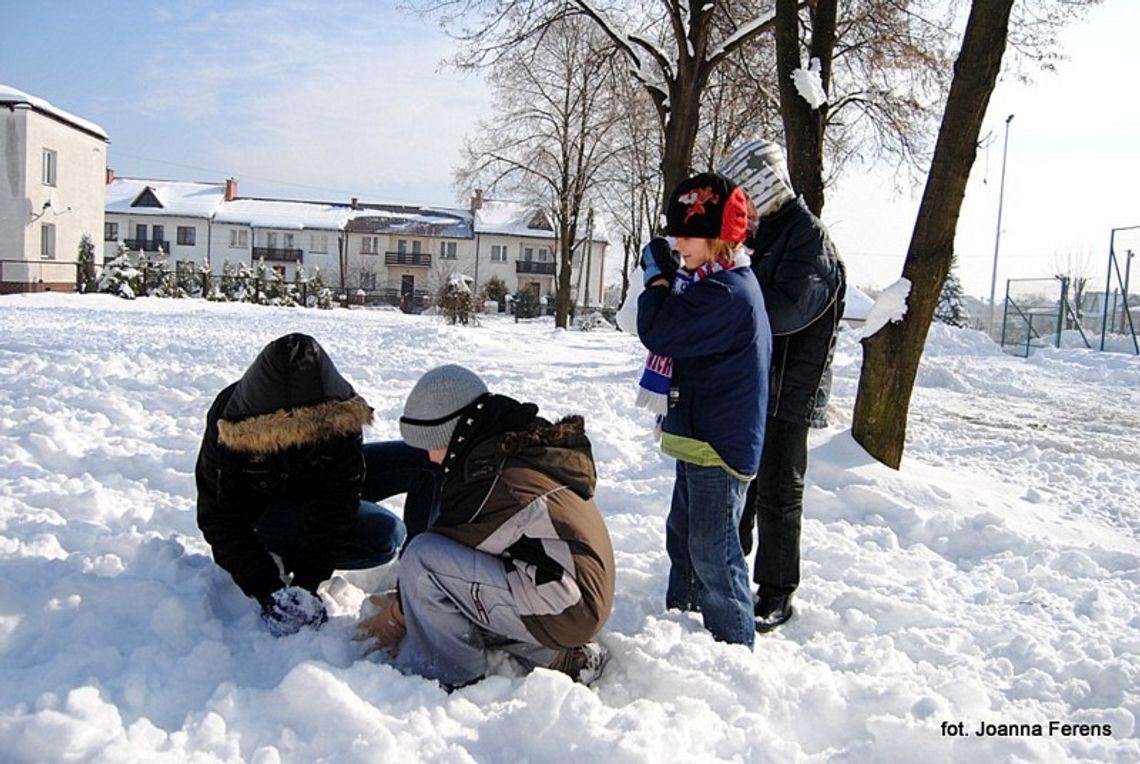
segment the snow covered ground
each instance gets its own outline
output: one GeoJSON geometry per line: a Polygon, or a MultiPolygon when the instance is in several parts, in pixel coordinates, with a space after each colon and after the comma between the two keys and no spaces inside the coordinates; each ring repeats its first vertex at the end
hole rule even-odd
{"type": "Polygon", "coordinates": [[[475,328],[449,327],[430,317],[361,310],[332,312],[52,294],[0,298],[0,762],[454,762],[1139,761],[1140,750],[1140,358],[1079,350],[1044,350],[1027,360],[1008,357],[978,333],[934,327],[912,405],[909,446],[899,473],[876,464],[854,443],[848,430],[861,359],[856,333],[844,333],[838,355],[831,429],[813,432],[804,535],[804,576],[795,620],[748,649],[714,643],[694,617],[662,610],[667,564],[662,533],[673,473],[651,438],[649,419],[631,404],[643,353],[634,337],[613,331],[557,331],[549,324],[490,319],[475,328]],[[446,361],[469,365],[500,392],[535,401],[547,415],[583,412],[599,464],[599,500],[615,543],[618,571],[617,607],[602,637],[614,659],[593,689],[543,669],[521,678],[505,662],[497,675],[451,694],[363,655],[350,638],[365,595],[393,581],[393,568],[337,575],[325,593],[333,618],[322,631],[275,640],[260,627],[254,607],[213,564],[195,525],[192,469],[207,408],[218,390],[238,377],[266,341],[291,330],[313,333],[378,414],[368,439],[394,439],[403,399],[422,371],[446,361]]]}

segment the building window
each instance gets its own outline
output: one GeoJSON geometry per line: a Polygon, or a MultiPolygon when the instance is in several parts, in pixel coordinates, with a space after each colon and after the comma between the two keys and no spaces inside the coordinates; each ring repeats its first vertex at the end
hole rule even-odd
{"type": "Polygon", "coordinates": [[[453,260],[457,259],[457,242],[441,242],[440,254],[440,258],[443,259],[453,260]]]}
{"type": "Polygon", "coordinates": [[[43,154],[42,180],[43,184],[50,186],[57,186],[57,154],[54,150],[44,149],[43,154]]]}
{"type": "Polygon", "coordinates": [[[119,237],[118,228],[118,222],[105,222],[104,233],[104,241],[117,241],[119,237]]]}
{"type": "Polygon", "coordinates": [[[310,251],[313,252],[326,253],[328,250],[328,238],[327,234],[310,234],[310,251]]]}
{"type": "Polygon", "coordinates": [[[546,263],[551,261],[551,255],[549,249],[544,247],[538,249],[538,261],[546,263]]]}
{"type": "Polygon", "coordinates": [[[407,241],[402,239],[397,241],[397,252],[400,254],[405,254],[407,251],[407,241]]]}
{"type": "Polygon", "coordinates": [[[40,252],[41,258],[48,259],[55,259],[55,224],[45,223],[41,225],[41,243],[40,252]]]}
{"type": "Polygon", "coordinates": [[[365,236],[362,240],[361,253],[375,255],[379,253],[378,245],[379,243],[379,237],[375,236],[365,236]]]}
{"type": "Polygon", "coordinates": [[[196,228],[191,226],[177,226],[177,244],[185,246],[194,246],[196,242],[196,228]]]}
{"type": "Polygon", "coordinates": [[[277,249],[277,232],[269,231],[266,235],[267,247],[271,249],[277,249]]]}
{"type": "Polygon", "coordinates": [[[248,231],[244,229],[231,229],[229,232],[229,246],[233,248],[248,248],[248,231]]]}
{"type": "Polygon", "coordinates": [[[294,249],[295,235],[292,233],[287,232],[283,234],[283,249],[294,249]]]}
{"type": "Polygon", "coordinates": [[[507,262],[507,245],[492,245],[491,250],[491,262],[507,262]]]}
{"type": "Polygon", "coordinates": [[[417,240],[412,242],[412,250],[413,254],[422,254],[422,242],[417,240]]]}
{"type": "Polygon", "coordinates": [[[524,261],[529,262],[534,260],[534,247],[521,247],[521,259],[524,261]]]}

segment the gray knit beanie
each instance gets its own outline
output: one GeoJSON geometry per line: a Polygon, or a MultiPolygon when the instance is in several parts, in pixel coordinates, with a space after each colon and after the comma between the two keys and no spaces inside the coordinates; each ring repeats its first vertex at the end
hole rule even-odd
{"type": "Polygon", "coordinates": [[[760,217],[773,213],[781,207],[786,201],[795,197],[783,151],[779,145],[770,141],[758,139],[746,143],[733,150],[718,166],[718,172],[730,178],[745,190],[756,207],[760,217]]]}
{"type": "Polygon", "coordinates": [[[450,364],[431,369],[422,376],[413,388],[406,401],[403,414],[399,421],[401,436],[408,445],[425,450],[447,448],[457,423],[459,414],[472,402],[488,392],[486,385],[476,374],[461,366],[450,364]]]}

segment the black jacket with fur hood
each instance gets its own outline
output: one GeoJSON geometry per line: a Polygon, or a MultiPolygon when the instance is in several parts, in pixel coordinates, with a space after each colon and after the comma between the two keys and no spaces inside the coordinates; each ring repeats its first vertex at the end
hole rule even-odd
{"type": "Polygon", "coordinates": [[[303,532],[293,558],[283,560],[286,571],[293,572],[292,584],[313,591],[332,574],[334,561],[358,509],[365,469],[362,448],[362,427],[372,421],[372,409],[342,376],[316,340],[304,334],[289,334],[268,344],[240,379],[220,392],[210,410],[195,472],[198,493],[197,522],[217,562],[246,594],[260,601],[285,584],[275,562],[253,529],[268,507],[279,500],[304,506],[303,532]]]}

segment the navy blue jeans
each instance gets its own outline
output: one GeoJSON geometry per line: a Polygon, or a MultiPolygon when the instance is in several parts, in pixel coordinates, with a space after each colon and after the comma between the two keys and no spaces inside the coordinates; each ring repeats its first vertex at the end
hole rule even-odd
{"type": "Polygon", "coordinates": [[[738,528],[748,483],[731,475],[721,467],[703,467],[677,461],[674,491],[666,528],[666,545],[671,564],[666,595],[666,607],[684,610],[700,610],[705,626],[717,640],[751,646],[755,637],[753,606],[748,579],[748,571],[738,533],[738,528]]]}
{"type": "MultiPolygon", "coordinates": [[[[438,511],[441,477],[438,467],[430,462],[425,451],[407,446],[401,440],[364,444],[366,471],[358,511],[350,530],[336,557],[335,568],[341,570],[360,570],[378,566],[395,559],[411,529],[422,530],[438,511]],[[405,492],[404,520],[377,503],[383,499],[405,492]]],[[[305,505],[284,501],[273,504],[257,524],[256,531],[266,547],[286,561],[292,559],[300,547],[300,541],[304,532],[305,505]]]]}

